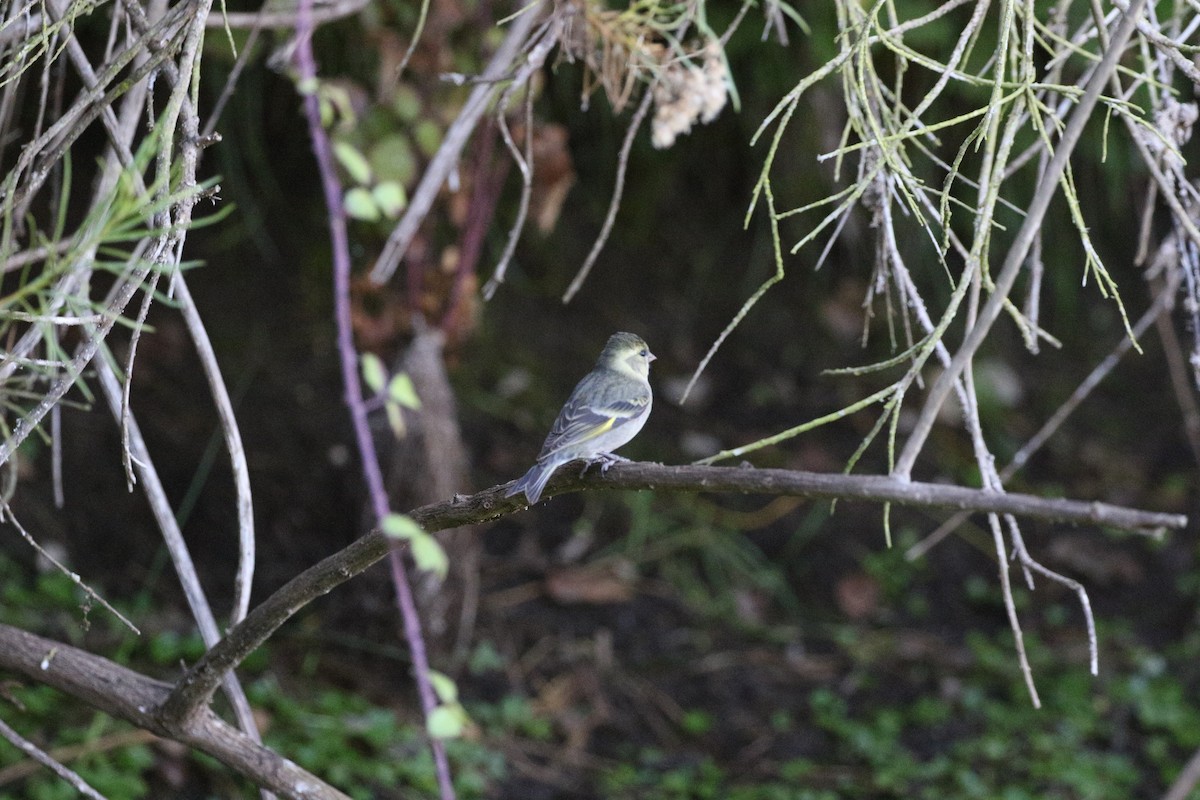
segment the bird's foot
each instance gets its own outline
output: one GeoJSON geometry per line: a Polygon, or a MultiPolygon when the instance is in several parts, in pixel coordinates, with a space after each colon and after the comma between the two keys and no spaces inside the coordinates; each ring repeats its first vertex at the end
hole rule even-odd
{"type": "Polygon", "coordinates": [[[605,474],[612,465],[616,463],[627,463],[631,461],[628,458],[611,453],[602,453],[595,456],[595,461],[600,463],[601,475],[605,474]]]}
{"type": "Polygon", "coordinates": [[[599,464],[600,466],[601,475],[605,474],[614,463],[629,462],[630,459],[611,453],[599,453],[587,459],[580,473],[580,477],[584,476],[589,468],[594,465],[599,464]]]}

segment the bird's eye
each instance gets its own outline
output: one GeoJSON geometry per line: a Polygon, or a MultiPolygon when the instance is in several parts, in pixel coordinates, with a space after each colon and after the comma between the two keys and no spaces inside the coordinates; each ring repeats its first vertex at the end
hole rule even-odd
{"type": "Polygon", "coordinates": [[[647,348],[643,348],[639,351],[639,355],[642,357],[646,357],[650,354],[647,348]]]}

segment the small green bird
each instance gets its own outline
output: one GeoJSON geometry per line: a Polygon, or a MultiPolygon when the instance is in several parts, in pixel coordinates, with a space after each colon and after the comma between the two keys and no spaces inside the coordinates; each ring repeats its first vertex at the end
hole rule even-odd
{"type": "Polygon", "coordinates": [[[605,466],[621,458],[610,452],[630,441],[642,428],[651,411],[652,395],[648,379],[650,362],[656,358],[638,335],[618,331],[609,338],[594,368],[577,385],[559,414],[544,443],[535,465],[507,491],[506,497],[523,492],[529,504],[536,503],[549,479],[559,466],[576,459],[601,460],[605,466]]]}

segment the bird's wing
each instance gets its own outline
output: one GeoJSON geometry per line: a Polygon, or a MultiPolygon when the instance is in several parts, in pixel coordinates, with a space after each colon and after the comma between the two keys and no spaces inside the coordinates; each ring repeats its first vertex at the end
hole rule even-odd
{"type": "Polygon", "coordinates": [[[539,461],[571,447],[579,446],[607,432],[620,427],[643,414],[651,400],[649,387],[639,387],[633,394],[628,394],[628,386],[623,387],[627,395],[619,398],[611,393],[600,392],[598,396],[582,381],[561,411],[544,443],[539,461]]]}

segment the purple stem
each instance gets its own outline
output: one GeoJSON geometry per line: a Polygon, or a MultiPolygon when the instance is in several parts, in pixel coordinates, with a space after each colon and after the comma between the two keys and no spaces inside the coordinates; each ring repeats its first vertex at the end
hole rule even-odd
{"type": "MultiPolygon", "coordinates": [[[[351,267],[346,218],[342,202],[342,188],[335,169],[331,146],[321,122],[318,98],[315,90],[317,70],[311,43],[313,27],[311,13],[312,0],[300,0],[297,10],[295,62],[301,85],[311,88],[303,96],[305,114],[328,211],[334,273],[334,299],[338,349],[347,405],[349,409],[376,524],[380,524],[390,510],[379,461],[368,425],[368,414],[358,377],[358,360],[353,341],[350,295],[351,267]]],[[[389,551],[389,564],[413,664],[415,679],[426,720],[438,704],[429,677],[429,667],[418,614],[399,547],[393,545],[389,551]]],[[[442,800],[455,800],[444,743],[439,739],[430,737],[430,743],[442,800]]]]}

